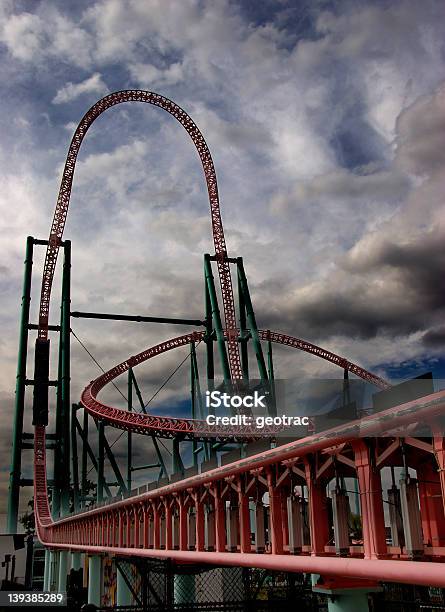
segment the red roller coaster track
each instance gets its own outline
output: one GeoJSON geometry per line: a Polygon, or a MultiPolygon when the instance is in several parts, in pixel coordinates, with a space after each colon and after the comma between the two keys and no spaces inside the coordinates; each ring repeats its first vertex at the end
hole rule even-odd
{"type": "MultiPolygon", "coordinates": [[[[34,451],[34,484],[36,527],[40,539],[46,546],[91,552],[111,552],[124,555],[157,556],[168,555],[179,560],[190,557],[215,563],[238,565],[245,564],[286,569],[327,572],[331,575],[369,576],[425,583],[423,564],[410,562],[410,570],[404,574],[397,569],[399,562],[385,561],[385,568],[365,560],[377,558],[382,544],[371,530],[367,532],[364,545],[364,559],[322,559],[315,542],[311,557],[283,559],[276,490],[287,474],[278,475],[287,460],[297,461],[309,453],[347,443],[359,425],[353,424],[343,432],[330,432],[281,447],[237,464],[233,464],[132,499],[74,515],[59,521],[52,521],[47,491],[45,440],[45,425],[35,426],[34,451]],[[245,524],[246,498],[242,493],[250,475],[266,483],[262,470],[267,477],[270,497],[272,529],[272,559],[267,560],[265,555],[250,555],[250,534],[245,524]],[[216,553],[204,553],[202,522],[196,522],[196,544],[194,553],[186,551],[185,533],[187,522],[183,511],[189,503],[195,504],[197,516],[203,518],[201,501],[210,492],[214,501],[217,524],[216,553]],[[226,480],[240,493],[241,551],[246,554],[242,560],[237,554],[223,552],[225,548],[220,489],[226,480]],[[166,550],[161,551],[159,513],[162,504],[170,520],[175,503],[179,504],[179,545],[174,545],[167,529],[166,550]],[[150,543],[150,521],[154,521],[155,530],[154,543],[150,543]],[[140,528],[143,524],[143,538],[141,543],[140,528]]],[[[175,117],[188,132],[197,149],[204,170],[209,196],[213,235],[224,309],[226,334],[231,375],[234,381],[242,378],[231,276],[220,212],[216,175],[210,152],[200,131],[187,113],[167,98],[151,92],[132,90],[113,93],[100,100],[86,113],[75,132],[68,154],[51,229],[42,282],[39,323],[39,339],[47,339],[51,289],[58,252],[67,215],[77,155],[86,132],[96,118],[107,109],[122,102],[145,102],[164,109],[175,117]]],[[[130,368],[166,351],[202,339],[204,332],[194,332],[154,346],[119,364],[92,382],[82,393],[82,403],[90,414],[117,428],[169,437],[173,435],[200,437],[201,422],[129,413],[103,404],[97,400],[97,394],[109,382],[130,368]]],[[[370,436],[387,429],[389,417],[393,427],[412,421],[414,413],[436,416],[443,410],[444,393],[381,414],[383,419],[371,417],[360,422],[370,436]]],[[[385,381],[343,358],[305,341],[275,332],[260,331],[261,338],[299,349],[327,360],[382,388],[389,387],[385,381]]],[[[361,457],[359,480],[368,477],[365,448],[358,441],[354,447],[357,457],[361,457]]],[[[365,491],[363,504],[364,520],[371,520],[372,502],[367,500],[371,492],[365,491]]],[[[439,571],[434,571],[434,583],[445,586],[445,579],[439,571]]],[[[435,452],[442,457],[443,449],[437,440],[435,452]]],[[[311,517],[311,526],[315,531],[316,517],[311,517]]],[[[307,472],[310,491],[312,475],[307,472]]],[[[296,473],[303,474],[299,467],[296,473]]]]}
{"type": "Polygon", "coordinates": [[[88,110],[77,127],[71,142],[64,169],[55,211],[52,223],[44,267],[41,292],[39,319],[39,337],[43,339],[47,337],[47,332],[51,291],[56,263],[68,211],[76,162],[82,141],[93,122],[106,110],[118,104],[126,102],[143,102],[162,108],[175,118],[185,129],[191,138],[200,157],[207,185],[210,207],[213,238],[221,288],[228,342],[229,361],[232,379],[237,380],[242,379],[242,373],[237,339],[236,320],[231,277],[220,209],[216,173],[209,149],[201,132],[189,115],[175,103],[161,95],[151,92],[136,90],[128,90],[113,93],[101,99],[88,110]]]}
{"type": "MultiPolygon", "coordinates": [[[[97,396],[101,389],[117,377],[132,368],[158,355],[179,347],[204,338],[204,332],[200,331],[195,332],[171,339],[149,348],[117,365],[90,383],[82,393],[81,402],[91,415],[97,418],[103,419],[109,424],[117,428],[133,431],[142,434],[151,435],[155,434],[161,437],[171,437],[178,434],[185,438],[198,438],[201,432],[205,433],[207,438],[210,434],[219,439],[227,438],[227,430],[219,430],[215,427],[209,427],[204,421],[148,415],[122,410],[105,405],[97,400],[97,396]]],[[[260,338],[302,350],[322,358],[352,372],[363,379],[374,384],[382,389],[388,386],[386,382],[353,363],[326,350],[297,338],[269,331],[259,330],[260,338]]],[[[255,431],[247,427],[243,429],[237,428],[235,438],[254,437],[255,431]]]]}

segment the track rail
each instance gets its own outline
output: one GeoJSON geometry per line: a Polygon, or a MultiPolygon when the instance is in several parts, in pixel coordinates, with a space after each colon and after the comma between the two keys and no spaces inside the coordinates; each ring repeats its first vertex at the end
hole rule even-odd
{"type": "MultiPolygon", "coordinates": [[[[151,435],[155,434],[160,437],[170,438],[179,435],[185,439],[194,439],[214,437],[218,440],[252,438],[258,437],[258,431],[250,427],[237,427],[229,437],[227,427],[221,430],[216,426],[209,426],[204,421],[180,418],[164,417],[153,415],[146,415],[116,408],[100,402],[97,398],[100,391],[113,380],[130,369],[156,356],[182,346],[205,339],[203,331],[196,331],[164,342],[147,349],[115,366],[93,381],[86,387],[81,396],[81,403],[93,417],[103,419],[107,424],[120,429],[129,430],[141,434],[151,435]]],[[[329,351],[298,338],[274,332],[259,330],[260,338],[304,351],[322,358],[355,374],[364,380],[374,384],[383,389],[388,387],[388,383],[357,365],[329,351]]],[[[263,431],[263,435],[273,435],[274,431],[263,431]]]]}
{"type": "MultiPolygon", "coordinates": [[[[68,210],[77,156],[83,139],[94,120],[107,109],[124,102],[144,102],[166,110],[186,129],[196,147],[202,163],[208,191],[214,244],[224,309],[225,328],[231,376],[234,382],[242,378],[232,283],[220,211],[216,174],[209,149],[200,131],[186,112],[169,99],[152,92],[129,90],[111,94],[98,101],[83,117],[71,141],[52,223],[44,267],[41,292],[38,335],[40,340],[47,340],[50,300],[54,273],[68,210]]],[[[106,384],[130,368],[167,351],[203,339],[203,332],[197,331],[156,345],[122,362],[88,385],[82,395],[82,403],[92,416],[105,420],[108,424],[118,428],[160,436],[200,437],[202,433],[202,422],[129,413],[106,405],[97,400],[97,395],[106,384]]],[[[45,426],[40,424],[35,426],[34,447],[34,503],[37,535],[46,546],[96,552],[99,539],[98,526],[90,523],[91,511],[53,522],[49,505],[47,488],[45,426]]],[[[250,465],[260,468],[315,448],[325,448],[339,441],[331,435],[321,438],[308,438],[305,443],[273,449],[264,455],[251,458],[245,466],[243,462],[208,473],[216,483],[227,477],[228,470],[234,475],[250,469],[250,465]]],[[[302,350],[331,362],[382,388],[389,386],[385,381],[344,358],[315,345],[287,335],[269,331],[259,331],[260,338],[302,350]]],[[[101,518],[102,540],[114,506],[118,511],[122,504],[127,504],[135,518],[143,502],[163,493],[161,489],[137,500],[135,508],[130,500],[109,505],[101,518]]],[[[155,548],[151,550],[139,550],[140,555],[157,555],[160,551],[155,548]]],[[[122,547],[111,546],[114,553],[128,554],[122,547]]],[[[409,409],[399,416],[404,423],[411,415],[409,409]]],[[[162,553],[173,557],[181,553],[170,549],[162,553]]],[[[197,492],[208,476],[198,477],[197,492]]],[[[237,555],[230,560],[222,563],[241,564],[237,555]]],[[[370,432],[379,430],[380,424],[371,422],[370,432]]],[[[176,484],[178,491],[184,490],[184,481],[176,484]]],[[[355,570],[341,569],[343,573],[354,575],[355,570]]],[[[346,441],[351,434],[348,429],[341,440],[346,441]]],[[[250,432],[241,432],[238,437],[251,436],[250,432]]],[[[103,540],[100,551],[109,550],[103,540]]],[[[215,431],[215,437],[223,438],[222,433],[215,431]]],[[[169,486],[167,493],[175,493],[169,486]]]]}
{"type": "Polygon", "coordinates": [[[83,117],[74,134],[69,148],[50,232],[49,241],[46,253],[41,290],[39,318],[39,338],[46,339],[48,326],[51,291],[56,264],[69,206],[77,157],[83,140],[88,130],[95,120],[109,108],[125,102],[142,102],[161,108],[169,113],[184,127],[194,144],[201,160],[207,186],[210,208],[213,239],[221,289],[226,329],[228,336],[228,354],[232,380],[243,379],[237,338],[236,319],[232,283],[223,226],[221,217],[216,173],[210,151],[200,130],[188,114],[174,102],[165,97],[153,92],[137,90],[124,90],[107,95],[92,106],[83,117]]]}
{"type": "MultiPolygon", "coordinates": [[[[345,558],[340,558],[330,551],[311,553],[305,550],[300,554],[288,554],[280,543],[282,523],[271,523],[271,554],[252,553],[250,542],[250,530],[242,539],[240,552],[225,552],[224,512],[222,512],[221,498],[232,483],[244,496],[254,479],[266,480],[273,513],[280,509],[280,497],[275,494],[289,467],[303,462],[324,449],[343,449],[348,443],[363,448],[368,448],[361,438],[382,435],[395,428],[415,422],[433,422],[442,415],[445,408],[445,392],[441,391],[382,412],[237,461],[128,498],[98,506],[53,522],[47,513],[37,524],[38,538],[46,545],[57,550],[78,550],[93,554],[107,553],[122,556],[165,557],[184,562],[199,562],[222,565],[261,567],[291,571],[317,572],[331,576],[346,576],[445,587],[445,575],[441,550],[437,551],[436,563],[396,559],[388,552],[389,558],[381,560],[372,555],[375,534],[365,531],[363,549],[366,558],[358,558],[358,547],[345,558]],[[188,550],[187,535],[189,529],[187,507],[194,507],[196,512],[203,511],[202,499],[206,497],[216,515],[218,537],[215,551],[205,550],[203,531],[199,531],[194,550],[188,550]],[[179,544],[173,540],[173,527],[167,522],[161,527],[160,514],[165,513],[179,528],[179,544]],[[162,542],[159,535],[161,528],[166,531],[166,539],[162,542]]],[[[369,475],[361,475],[360,491],[364,498],[362,510],[368,521],[372,515],[370,502],[373,491],[365,487],[369,475]]],[[[36,477],[42,475],[42,496],[46,492],[44,478],[45,446],[38,437],[39,463],[36,467],[36,477]]],[[[309,495],[317,488],[312,481],[312,471],[306,473],[309,495]]],[[[311,533],[319,526],[319,516],[310,513],[311,533]]],[[[367,470],[374,470],[369,464],[367,470]]]]}

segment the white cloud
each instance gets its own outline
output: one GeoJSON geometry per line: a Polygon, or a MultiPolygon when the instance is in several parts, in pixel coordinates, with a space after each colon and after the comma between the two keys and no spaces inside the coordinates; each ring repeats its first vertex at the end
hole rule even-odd
{"type": "MultiPolygon", "coordinates": [[[[5,283],[9,291],[2,317],[2,390],[11,399],[24,242],[27,232],[43,238],[48,231],[70,133],[87,108],[83,94],[102,95],[108,88],[145,87],[163,92],[190,113],[209,143],[217,172],[229,255],[243,256],[259,322],[317,342],[371,368],[383,360],[420,359],[426,354],[416,331],[397,338],[368,323],[370,316],[389,327],[417,309],[416,293],[394,266],[363,268],[363,262],[377,262],[391,245],[428,243],[433,228],[444,224],[442,153],[443,101],[436,92],[443,70],[442,47],[445,19],[440,19],[441,3],[401,0],[385,6],[346,2],[333,13],[319,14],[319,3],[311,3],[306,17],[314,19],[315,37],[310,27],[299,36],[280,14],[263,26],[248,21],[236,1],[108,0],[66,5],[46,0],[21,13],[9,3],[0,27],[3,57],[0,69],[6,95],[2,96],[2,116],[16,118],[2,125],[2,247],[5,283]],[[375,336],[364,340],[344,331],[347,317],[367,325],[375,336]],[[323,314],[326,303],[331,327],[314,324],[315,313],[323,314]],[[338,143],[347,125],[349,139],[339,153],[338,143]]],[[[202,252],[212,252],[206,191],[199,160],[186,133],[170,116],[145,105],[125,105],[100,118],[87,136],[80,153],[65,236],[73,241],[73,309],[196,316],[202,314],[202,252]]],[[[75,329],[106,367],[177,332],[172,328],[78,321],[75,329]]],[[[326,363],[282,349],[276,369],[282,377],[299,371],[325,375],[326,363]]],[[[73,345],[73,400],[95,373],[95,367],[73,345]]],[[[149,364],[142,375],[146,389],[153,390],[180,358],[173,355],[149,364]]],[[[177,398],[188,384],[185,378],[166,390],[177,398]]],[[[39,277],[35,275],[33,304],[35,314],[39,277]]],[[[51,306],[52,320],[58,322],[58,301],[51,306]]],[[[438,315],[425,310],[425,326],[438,315]]]]}
{"type": "Polygon", "coordinates": [[[92,46],[92,37],[87,31],[63,15],[55,8],[50,5],[42,4],[37,9],[35,13],[24,12],[19,14],[10,13],[4,17],[0,33],[0,39],[6,46],[12,58],[41,67],[46,60],[66,61],[73,65],[85,68],[90,66],[92,46]]]}
{"type": "Polygon", "coordinates": [[[92,76],[79,83],[75,83],[69,82],[56,92],[57,93],[53,100],[53,104],[59,104],[71,102],[86,93],[93,93],[102,94],[108,89],[102,78],[100,73],[94,73],[92,76]]]}
{"type": "Polygon", "coordinates": [[[129,70],[132,77],[141,87],[148,88],[154,85],[162,86],[175,85],[182,81],[184,79],[183,66],[179,61],[171,64],[165,69],[159,69],[151,64],[146,64],[138,63],[129,65],[129,70]]]}
{"type": "Polygon", "coordinates": [[[398,128],[396,159],[399,166],[416,175],[431,175],[445,170],[445,154],[443,145],[445,134],[445,86],[441,86],[433,96],[422,96],[414,104],[399,115],[397,124],[398,128]]]}
{"type": "Polygon", "coordinates": [[[21,60],[28,61],[33,59],[45,43],[45,29],[43,21],[36,15],[28,13],[23,13],[19,15],[12,15],[6,22],[3,27],[2,36],[2,40],[8,47],[13,56],[21,60]]]}

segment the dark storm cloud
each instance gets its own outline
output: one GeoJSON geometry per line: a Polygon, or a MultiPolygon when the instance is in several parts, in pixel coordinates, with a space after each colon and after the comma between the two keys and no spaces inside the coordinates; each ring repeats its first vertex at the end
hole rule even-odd
{"type": "Polygon", "coordinates": [[[432,329],[425,333],[422,337],[422,341],[426,347],[433,348],[445,348],[445,326],[432,329]]]}
{"type": "Polygon", "coordinates": [[[304,329],[306,334],[318,338],[330,335],[343,335],[362,338],[369,338],[382,334],[393,337],[421,330],[433,322],[435,316],[445,311],[445,294],[443,290],[443,280],[445,276],[445,254],[443,247],[445,236],[437,233],[430,236],[425,236],[421,242],[406,244],[384,244],[378,253],[360,265],[343,261],[343,269],[337,269],[321,283],[308,292],[302,291],[291,297],[282,296],[284,306],[279,315],[262,316],[263,324],[269,326],[286,323],[287,328],[304,329]]]}

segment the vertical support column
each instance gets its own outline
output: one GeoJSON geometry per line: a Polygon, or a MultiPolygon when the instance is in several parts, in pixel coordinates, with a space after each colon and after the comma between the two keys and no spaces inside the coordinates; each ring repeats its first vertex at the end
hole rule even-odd
{"type": "Polygon", "coordinates": [[[70,511],[70,411],[71,407],[70,390],[70,346],[71,334],[70,321],[71,299],[71,241],[65,239],[64,244],[64,259],[62,281],[61,328],[60,334],[61,348],[61,379],[58,381],[61,386],[61,410],[62,416],[61,431],[62,435],[61,440],[57,439],[61,444],[61,502],[61,516],[66,516],[70,511]]]}
{"type": "Polygon", "coordinates": [[[364,440],[357,440],[352,443],[360,493],[364,554],[365,558],[377,559],[387,554],[386,533],[383,504],[382,489],[380,471],[372,466],[372,450],[364,440]]]}
{"type": "MultiPolygon", "coordinates": [[[[204,405],[201,392],[199,372],[197,359],[196,355],[195,344],[193,341],[190,345],[191,368],[192,370],[194,401],[194,411],[198,419],[205,420],[207,415],[207,411],[204,405]]],[[[211,444],[204,442],[203,443],[204,452],[206,461],[210,459],[211,451],[211,444]]],[[[178,452],[176,462],[178,471],[184,472],[184,466],[178,452]]],[[[174,445],[173,450],[176,449],[174,445]]],[[[196,453],[195,455],[197,459],[196,453]]]]}
{"type": "Polygon", "coordinates": [[[88,418],[88,414],[87,410],[83,407],[83,425],[82,429],[83,433],[82,438],[82,454],[81,477],[81,503],[84,508],[86,503],[86,498],[88,490],[87,470],[88,462],[88,452],[87,448],[89,425],[88,418]]]}
{"type": "Polygon", "coordinates": [[[368,596],[366,591],[358,588],[356,592],[352,592],[339,594],[332,598],[328,597],[328,612],[367,612],[369,609],[368,596]]]}
{"type": "Polygon", "coordinates": [[[287,498],[287,514],[288,522],[289,544],[289,552],[292,554],[296,554],[301,552],[303,543],[303,519],[301,509],[300,499],[295,497],[293,494],[287,498]]]}
{"type": "Polygon", "coordinates": [[[280,495],[281,507],[282,534],[283,550],[285,550],[289,543],[289,524],[287,512],[287,496],[284,490],[281,488],[279,491],[280,495]]]}
{"type": "Polygon", "coordinates": [[[103,501],[104,477],[104,424],[101,419],[98,423],[98,461],[97,484],[97,502],[99,503],[103,501]]]}
{"type": "Polygon", "coordinates": [[[71,452],[72,464],[73,486],[73,504],[74,512],[78,512],[80,509],[80,490],[79,483],[78,454],[76,430],[77,412],[78,407],[76,404],[72,404],[71,409],[71,452]]]}
{"type": "Polygon", "coordinates": [[[144,505],[143,508],[143,541],[142,539],[143,544],[143,548],[148,549],[149,547],[149,529],[150,519],[149,510],[148,506],[144,505]]]}
{"type": "Polygon", "coordinates": [[[267,359],[268,363],[268,374],[270,385],[270,400],[268,406],[269,415],[273,416],[277,416],[276,403],[276,397],[274,377],[273,352],[272,343],[269,339],[268,341],[267,359]]]}
{"type": "Polygon", "coordinates": [[[68,551],[62,550],[64,551],[59,551],[58,556],[59,556],[58,569],[57,592],[65,592],[67,583],[68,563],[68,551]]]}
{"type": "Polygon", "coordinates": [[[172,449],[172,472],[174,475],[179,474],[183,475],[185,470],[184,465],[181,458],[180,439],[177,435],[173,438],[172,449]]]}
{"type": "Polygon", "coordinates": [[[102,584],[102,558],[98,555],[89,556],[88,573],[88,603],[93,604],[99,607],[101,606],[102,584]]]}
{"type": "Polygon", "coordinates": [[[182,551],[187,550],[188,524],[188,513],[187,508],[184,502],[184,497],[179,498],[179,549],[182,551]]]}
{"type": "MultiPolygon", "coordinates": [[[[193,341],[190,346],[190,383],[191,405],[191,417],[194,421],[196,418],[196,395],[195,382],[194,369],[192,349],[193,341]]],[[[194,437],[192,443],[192,448],[193,464],[196,468],[198,465],[198,455],[197,450],[198,446],[194,437]]]]}
{"type": "Polygon", "coordinates": [[[335,547],[337,556],[345,556],[349,551],[349,530],[348,526],[349,504],[349,499],[347,494],[343,491],[337,488],[332,493],[332,500],[333,520],[335,547]]]}
{"type": "MultiPolygon", "coordinates": [[[[130,429],[127,434],[127,491],[129,495],[132,485],[132,434],[130,429]]],[[[131,367],[128,372],[127,404],[128,411],[131,412],[132,410],[133,380],[133,372],[131,367]]]]}
{"type": "Polygon", "coordinates": [[[205,513],[205,549],[208,551],[215,551],[215,512],[213,507],[207,505],[205,513]]]}
{"type": "Polygon", "coordinates": [[[212,310],[212,306],[207,281],[205,284],[205,309],[206,335],[205,340],[207,352],[207,381],[209,390],[211,390],[209,385],[213,385],[214,377],[214,362],[213,339],[212,310]]]}
{"type": "MultiPolygon", "coordinates": [[[[206,364],[207,388],[211,393],[214,389],[214,337],[213,328],[212,309],[209,291],[207,284],[205,281],[205,315],[206,331],[204,339],[206,346],[206,364]]],[[[204,447],[208,449],[208,456],[216,457],[216,450],[212,449],[212,444],[204,444],[204,447]]],[[[195,441],[193,444],[194,462],[194,466],[198,464],[197,445],[195,441]]],[[[206,417],[210,413],[210,409],[205,409],[206,417]]]]}
{"type": "Polygon", "coordinates": [[[246,306],[238,267],[238,289],[239,311],[240,338],[241,360],[244,381],[249,381],[248,343],[248,335],[246,319],[246,306]]]}
{"type": "Polygon", "coordinates": [[[282,508],[281,490],[276,489],[276,480],[271,468],[268,468],[267,473],[267,478],[269,498],[270,523],[269,528],[269,537],[271,545],[272,554],[281,554],[283,553],[282,508]]]}
{"type": "Polygon", "coordinates": [[[188,514],[188,523],[187,521],[188,528],[188,532],[187,545],[189,550],[195,550],[196,544],[196,516],[192,508],[190,508],[188,514]]]}
{"type": "Polygon", "coordinates": [[[226,552],[226,542],[225,501],[221,499],[220,492],[220,486],[217,482],[214,486],[214,490],[215,518],[215,537],[216,541],[215,544],[217,552],[226,552]]]}
{"type": "Polygon", "coordinates": [[[149,536],[149,548],[152,549],[154,548],[154,540],[155,542],[154,533],[154,518],[153,511],[149,516],[149,528],[148,526],[149,532],[148,530],[149,536]]]}
{"type": "MultiPolygon", "coordinates": [[[[71,379],[70,364],[70,351],[71,329],[70,325],[71,309],[71,244],[70,240],[65,240],[63,253],[62,292],[62,300],[60,312],[59,363],[56,414],[56,430],[57,442],[54,453],[54,478],[53,501],[53,514],[62,517],[70,513],[70,427],[71,417],[70,383],[71,379]]],[[[66,582],[68,570],[68,551],[58,551],[57,586],[57,591],[66,591],[66,582]]]]}
{"type": "Polygon", "coordinates": [[[155,502],[153,505],[153,517],[154,539],[154,549],[159,550],[161,547],[161,520],[160,511],[155,502]]]}
{"type": "Polygon", "coordinates": [[[401,511],[400,492],[395,484],[388,491],[389,514],[392,544],[394,547],[403,547],[405,543],[401,511]]]}
{"type": "Polygon", "coordinates": [[[45,548],[44,574],[43,592],[48,592],[50,589],[50,573],[51,567],[50,550],[47,548],[45,548]]]}
{"type": "Polygon", "coordinates": [[[166,546],[166,520],[165,507],[161,506],[160,511],[160,548],[165,550],[166,546]]]}
{"type": "MultiPolygon", "coordinates": [[[[434,453],[438,467],[439,472],[439,476],[441,487],[442,500],[444,512],[445,514],[445,438],[441,435],[435,435],[433,439],[433,443],[434,453]]],[[[441,428],[441,423],[439,423],[438,432],[440,434],[441,428]]]]}
{"type": "Polygon", "coordinates": [[[129,548],[133,547],[132,536],[132,523],[133,519],[134,511],[132,507],[125,509],[126,521],[126,530],[125,545],[128,549],[129,548]]]}
{"type": "Polygon", "coordinates": [[[62,377],[62,335],[60,331],[59,336],[58,365],[58,372],[57,377],[58,383],[56,395],[55,435],[57,441],[54,448],[53,477],[53,482],[51,500],[51,510],[53,519],[57,520],[61,514],[61,501],[63,482],[63,437],[62,427],[63,421],[63,413],[61,393],[61,386],[60,382],[62,377]]]}
{"type": "Polygon", "coordinates": [[[69,512],[70,462],[70,328],[70,287],[71,265],[71,243],[67,239],[64,243],[64,256],[62,281],[61,313],[58,358],[58,379],[55,426],[57,443],[54,452],[54,484],[52,498],[52,513],[55,518],[62,517],[69,512]]]}
{"type": "Polygon", "coordinates": [[[424,553],[423,538],[419,504],[418,501],[417,484],[416,480],[407,476],[400,481],[400,497],[406,547],[408,554],[413,558],[421,557],[424,553]]]}
{"type": "Polygon", "coordinates": [[[257,501],[255,504],[255,553],[265,553],[265,510],[262,501],[257,501]]]}
{"type": "MultiPolygon", "coordinates": [[[[139,507],[135,508],[134,517],[135,521],[134,526],[134,534],[133,539],[135,548],[141,548],[141,524],[143,527],[143,510],[139,507]],[[141,520],[142,517],[142,522],[141,520]]],[[[142,545],[143,543],[143,537],[142,539],[142,545]]]]}
{"type": "Polygon", "coordinates": [[[196,551],[205,551],[205,527],[204,508],[204,504],[200,503],[199,496],[199,489],[196,493],[195,506],[196,530],[196,551]]]}
{"type": "Polygon", "coordinates": [[[250,518],[249,497],[245,493],[245,488],[242,479],[239,479],[238,484],[238,501],[239,515],[240,537],[240,553],[251,553],[251,531],[250,518]]]}
{"type": "Polygon", "coordinates": [[[173,533],[172,535],[173,527],[173,515],[170,500],[168,497],[165,504],[165,541],[167,550],[173,550],[173,533]]]}
{"type": "Polygon", "coordinates": [[[117,516],[118,532],[118,547],[121,548],[124,546],[124,514],[122,509],[119,509],[118,512],[117,516]]]}
{"type": "Polygon", "coordinates": [[[20,490],[22,442],[26,372],[29,316],[31,296],[31,286],[34,239],[28,235],[26,248],[25,263],[21,308],[21,313],[16,381],[14,415],[12,439],[11,464],[9,482],[7,518],[7,533],[12,534],[17,532],[17,526],[20,490]]]}
{"type": "Polygon", "coordinates": [[[260,378],[262,382],[268,383],[268,378],[266,366],[260,340],[255,316],[243,265],[243,259],[240,257],[237,258],[237,264],[239,284],[243,295],[246,311],[247,321],[249,326],[255,353],[258,365],[260,378]]]}
{"type": "Polygon", "coordinates": [[[227,353],[225,343],[225,336],[222,324],[220,312],[217,297],[211,265],[210,254],[204,254],[204,268],[206,283],[208,289],[212,314],[213,326],[215,330],[222,367],[224,381],[229,384],[231,383],[231,377],[227,353]]]}
{"type": "Polygon", "coordinates": [[[132,594],[124,577],[120,567],[117,567],[116,576],[116,606],[131,606],[132,602],[132,594]]]}
{"type": "Polygon", "coordinates": [[[73,570],[77,570],[81,569],[82,561],[82,557],[80,552],[73,552],[75,553],[71,553],[71,567],[73,570]]]}
{"type": "Polygon", "coordinates": [[[176,500],[172,509],[172,550],[180,550],[180,526],[179,511],[176,500]]]}
{"type": "Polygon", "coordinates": [[[422,528],[425,540],[433,547],[441,547],[445,545],[445,520],[442,496],[441,493],[440,472],[435,471],[432,460],[431,462],[420,464],[417,468],[417,472],[421,513],[422,528]]]}
{"type": "Polygon", "coordinates": [[[238,535],[239,529],[239,524],[238,507],[234,505],[233,501],[230,501],[230,505],[226,508],[226,512],[227,518],[226,517],[227,533],[227,548],[228,552],[237,552],[238,535]]]}
{"type": "Polygon", "coordinates": [[[308,459],[305,459],[306,482],[308,491],[309,526],[310,530],[311,552],[313,556],[325,554],[325,547],[329,539],[329,521],[327,507],[326,486],[316,481],[312,466],[308,459]]]}
{"type": "Polygon", "coordinates": [[[48,590],[53,591],[56,587],[56,583],[58,575],[58,570],[57,572],[58,565],[57,563],[58,559],[57,554],[54,550],[50,550],[49,561],[49,575],[48,590]]]}

